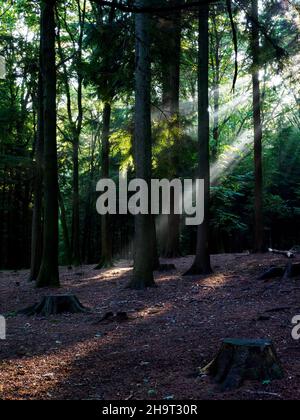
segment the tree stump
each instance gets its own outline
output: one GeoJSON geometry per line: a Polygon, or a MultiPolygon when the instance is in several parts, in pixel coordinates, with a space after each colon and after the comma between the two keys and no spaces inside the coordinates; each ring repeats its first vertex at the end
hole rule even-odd
{"type": "Polygon", "coordinates": [[[83,306],[75,295],[54,295],[52,296],[45,296],[40,303],[36,304],[18,312],[18,314],[23,315],[31,316],[36,315],[47,316],[60,314],[65,313],[73,313],[71,314],[80,313],[84,313],[89,311],[83,306]]]}
{"type": "Polygon", "coordinates": [[[245,380],[257,380],[262,381],[269,380],[282,379],[284,375],[283,370],[277,356],[272,342],[268,340],[253,340],[231,339],[224,340],[220,350],[215,359],[200,372],[211,375],[220,386],[222,391],[227,391],[239,388],[245,380]]]}

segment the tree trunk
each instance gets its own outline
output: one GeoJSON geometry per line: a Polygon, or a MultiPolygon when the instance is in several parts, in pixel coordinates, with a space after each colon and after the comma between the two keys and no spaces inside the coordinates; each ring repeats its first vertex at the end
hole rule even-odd
{"type": "MultiPolygon", "coordinates": [[[[99,264],[95,269],[109,268],[113,266],[112,245],[112,238],[110,226],[110,215],[106,214],[101,216],[101,259],[99,264]]],[[[110,166],[109,160],[110,154],[110,145],[109,141],[110,135],[111,108],[110,103],[105,103],[103,113],[103,121],[102,144],[102,179],[109,178],[110,166]]]]}
{"type": "Polygon", "coordinates": [[[62,230],[65,246],[65,253],[68,266],[71,267],[72,265],[72,255],[70,241],[68,227],[67,222],[66,211],[62,195],[61,194],[60,190],[58,191],[59,197],[60,216],[61,220],[62,230]]]}
{"type": "Polygon", "coordinates": [[[42,44],[41,53],[43,92],[44,124],[44,172],[43,176],[44,182],[44,240],[42,261],[37,281],[37,287],[47,287],[51,286],[56,287],[60,285],[59,281],[58,260],[58,180],[57,157],[56,132],[56,74],[55,51],[55,21],[54,16],[55,0],[45,0],[40,4],[42,5],[41,22],[41,42],[42,44]]]}
{"type": "MultiPolygon", "coordinates": [[[[179,112],[180,70],[181,42],[181,12],[177,11],[166,19],[162,21],[162,32],[164,40],[162,51],[163,55],[162,59],[163,77],[163,109],[165,114],[168,118],[169,127],[174,137],[174,144],[170,152],[170,166],[172,169],[171,178],[175,178],[179,175],[177,173],[179,162],[179,156],[180,152],[179,144],[180,140],[179,135],[179,112]]],[[[167,224],[165,245],[162,251],[162,256],[166,258],[175,258],[180,256],[180,215],[174,214],[174,195],[172,190],[171,205],[171,211],[167,218],[167,224]]],[[[174,5],[181,0],[173,0],[174,5]]]]}
{"type": "Polygon", "coordinates": [[[157,241],[156,222],[155,217],[156,216],[152,215],[152,222],[151,220],[152,226],[152,247],[153,267],[153,271],[159,270],[160,266],[160,262],[157,245],[157,241]]]}
{"type": "Polygon", "coordinates": [[[80,226],[79,203],[79,139],[76,134],[73,140],[72,146],[73,148],[73,184],[72,215],[72,260],[75,267],[81,265],[80,250],[80,226]]]}
{"type": "MultiPolygon", "coordinates": [[[[177,11],[165,19],[161,18],[160,31],[163,37],[161,46],[162,54],[162,58],[163,84],[162,89],[163,87],[163,110],[169,119],[177,119],[179,115],[179,99],[180,77],[180,67],[181,45],[181,12],[177,11]]],[[[182,0],[173,0],[174,5],[175,4],[182,0]]]]}
{"type": "Polygon", "coordinates": [[[91,259],[91,250],[93,246],[91,242],[93,240],[92,231],[93,220],[93,215],[94,207],[92,207],[92,193],[90,189],[85,199],[86,202],[85,209],[84,224],[83,222],[84,229],[82,242],[81,247],[81,253],[84,264],[90,264],[94,262],[91,259]]]}
{"type": "Polygon", "coordinates": [[[261,97],[259,76],[260,56],[259,30],[258,26],[253,22],[258,22],[258,0],[252,0],[252,10],[251,14],[253,20],[251,26],[251,46],[253,61],[252,75],[253,85],[253,110],[254,132],[254,152],[255,174],[255,241],[254,248],[255,252],[262,252],[264,247],[263,222],[263,181],[262,158],[262,142],[263,134],[262,130],[261,107],[261,97]]]}
{"type": "MultiPolygon", "coordinates": [[[[145,180],[149,186],[151,181],[152,163],[152,144],[151,121],[151,71],[150,48],[151,44],[150,39],[150,18],[148,14],[144,13],[138,13],[135,17],[136,41],[136,57],[135,80],[135,158],[136,174],[137,178],[145,180]]],[[[154,239],[153,218],[149,211],[149,215],[139,215],[135,216],[135,241],[134,272],[133,277],[128,287],[138,289],[142,289],[155,286],[153,274],[153,243],[154,239]]],[[[135,3],[140,7],[147,6],[148,0],[139,0],[135,3]]]]}
{"type": "Polygon", "coordinates": [[[171,211],[169,216],[168,214],[166,241],[165,247],[163,251],[162,256],[166,258],[176,258],[181,255],[180,250],[180,225],[181,219],[180,215],[174,213],[175,204],[174,199],[174,192],[172,188],[170,197],[171,201],[170,206],[171,211]]]}
{"type": "Polygon", "coordinates": [[[219,126],[219,119],[220,97],[220,33],[219,35],[217,20],[218,6],[212,6],[212,15],[213,31],[211,36],[214,37],[215,44],[212,52],[213,74],[213,106],[214,110],[213,121],[213,139],[212,156],[213,162],[217,160],[219,148],[219,137],[220,133],[219,126]]]}
{"type": "Polygon", "coordinates": [[[82,244],[82,257],[85,264],[90,264],[93,262],[92,259],[91,250],[95,248],[92,243],[93,237],[92,232],[94,208],[93,204],[94,184],[95,160],[95,152],[97,140],[97,134],[92,136],[90,152],[90,157],[89,182],[87,194],[85,200],[84,230],[82,244]]]}
{"type": "Polygon", "coordinates": [[[38,110],[37,135],[35,149],[35,169],[34,192],[34,202],[32,222],[31,251],[31,264],[29,281],[35,281],[37,280],[41,264],[43,240],[42,218],[43,184],[43,145],[44,141],[43,136],[44,136],[43,117],[43,91],[41,71],[39,72],[38,91],[38,96],[37,100],[38,110]]]}
{"type": "Polygon", "coordinates": [[[214,141],[213,146],[212,157],[213,161],[216,161],[218,157],[219,145],[219,104],[220,92],[219,88],[218,75],[215,75],[214,86],[214,111],[213,132],[213,139],[214,141]]]}
{"type": "Polygon", "coordinates": [[[205,205],[204,218],[204,222],[198,226],[197,237],[197,247],[195,260],[191,268],[185,275],[206,275],[212,273],[210,260],[209,241],[209,216],[210,194],[210,171],[209,140],[209,94],[208,90],[209,86],[208,72],[209,66],[209,28],[208,24],[209,12],[209,8],[208,4],[199,5],[199,38],[198,42],[199,46],[198,69],[198,148],[199,178],[204,180],[205,186],[204,207],[205,205]]]}
{"type": "Polygon", "coordinates": [[[65,57],[61,42],[61,26],[58,18],[58,32],[57,36],[58,46],[58,53],[62,62],[63,74],[63,79],[67,101],[67,111],[69,123],[69,132],[67,137],[72,143],[73,182],[72,201],[72,242],[71,240],[72,258],[73,264],[78,267],[81,263],[80,246],[80,207],[79,184],[79,146],[81,131],[82,131],[83,115],[82,97],[83,91],[83,76],[81,67],[82,61],[82,52],[84,28],[86,13],[86,0],[83,1],[82,8],[80,0],[77,0],[77,5],[78,19],[80,28],[77,48],[76,49],[76,74],[78,83],[77,94],[77,108],[78,114],[75,122],[72,113],[72,99],[70,85],[70,76],[65,61],[66,57],[65,57]]]}

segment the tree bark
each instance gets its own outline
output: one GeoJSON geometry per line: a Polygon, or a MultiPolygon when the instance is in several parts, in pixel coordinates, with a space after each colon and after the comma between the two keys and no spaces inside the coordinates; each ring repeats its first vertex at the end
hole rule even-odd
{"type": "MultiPolygon", "coordinates": [[[[167,123],[174,137],[174,144],[170,151],[170,158],[171,178],[178,176],[177,172],[179,163],[179,156],[180,152],[179,144],[180,140],[179,127],[179,118],[180,112],[179,108],[180,86],[180,68],[181,46],[181,12],[177,11],[166,19],[162,19],[161,28],[163,37],[162,50],[163,86],[163,110],[168,119],[167,123]]],[[[167,224],[165,245],[162,251],[162,256],[166,258],[175,258],[180,256],[180,215],[174,214],[174,195],[172,190],[170,207],[171,211],[167,218],[167,224]]],[[[182,0],[173,0],[173,4],[178,4],[182,0]]]]}
{"type": "Polygon", "coordinates": [[[37,280],[41,264],[42,257],[43,239],[42,214],[43,196],[43,146],[44,142],[43,111],[43,91],[41,69],[39,72],[37,104],[38,110],[37,133],[35,149],[35,169],[34,192],[34,202],[32,222],[31,251],[31,264],[29,281],[35,281],[37,280]]]}
{"type": "Polygon", "coordinates": [[[153,266],[153,271],[159,270],[160,266],[160,261],[157,244],[157,237],[156,224],[156,220],[154,215],[152,215],[152,221],[151,219],[152,227],[152,251],[153,263],[152,268],[153,266]]]}
{"type": "Polygon", "coordinates": [[[59,189],[58,193],[59,195],[60,219],[61,219],[62,230],[65,246],[65,253],[67,261],[68,266],[72,268],[72,254],[71,249],[70,240],[67,222],[66,211],[63,198],[61,193],[59,189]]]}
{"type": "Polygon", "coordinates": [[[78,267],[81,263],[80,246],[80,206],[79,183],[79,145],[82,128],[83,118],[83,107],[82,103],[83,81],[82,69],[79,67],[82,63],[82,54],[83,44],[84,28],[86,13],[86,0],[84,0],[82,10],[80,0],[77,0],[77,6],[80,29],[79,37],[78,41],[77,60],[78,61],[77,68],[78,89],[77,90],[77,106],[78,114],[76,122],[74,126],[73,149],[73,206],[72,229],[72,242],[73,264],[78,267]]]}
{"type": "Polygon", "coordinates": [[[209,91],[208,93],[209,85],[208,73],[209,67],[209,26],[208,22],[209,16],[209,8],[208,4],[199,5],[199,36],[198,43],[199,47],[198,58],[198,163],[199,167],[198,171],[200,179],[204,179],[205,186],[204,205],[205,209],[204,214],[204,222],[198,226],[197,237],[197,247],[195,260],[191,268],[185,275],[206,275],[212,273],[210,258],[209,243],[209,216],[210,194],[210,167],[209,144],[209,91]]]}
{"type": "Polygon", "coordinates": [[[55,0],[43,0],[41,4],[42,9],[41,16],[41,42],[42,44],[41,53],[43,92],[44,124],[44,172],[43,176],[44,182],[44,239],[42,260],[40,270],[37,281],[37,287],[58,287],[60,284],[59,280],[58,261],[58,179],[57,156],[56,131],[56,74],[55,51],[55,21],[54,16],[55,0]]]}
{"type": "Polygon", "coordinates": [[[217,11],[218,9],[213,6],[212,9],[212,16],[213,32],[211,36],[213,36],[215,42],[214,47],[212,53],[213,71],[213,106],[214,110],[213,121],[213,137],[212,158],[215,162],[218,156],[219,146],[219,137],[220,133],[219,126],[219,119],[220,97],[220,35],[218,30],[217,21],[217,11]]]}
{"type": "MultiPolygon", "coordinates": [[[[78,0],[76,2],[77,6],[78,18],[80,29],[77,45],[76,54],[76,73],[78,84],[76,99],[77,99],[77,108],[78,114],[76,119],[73,117],[72,104],[69,75],[65,61],[65,57],[61,43],[60,30],[60,23],[58,26],[58,34],[57,38],[58,42],[58,50],[62,64],[63,72],[63,79],[67,101],[67,111],[70,129],[67,137],[72,144],[73,181],[72,202],[72,236],[71,241],[72,257],[72,261],[75,266],[79,266],[81,264],[80,241],[80,205],[79,182],[79,153],[80,137],[82,129],[83,117],[82,95],[83,89],[83,79],[82,70],[80,66],[82,62],[82,52],[83,44],[84,28],[86,13],[86,0],[83,1],[83,4],[81,8],[81,2],[78,0]]],[[[65,29],[69,32],[68,28],[65,29]]]]}
{"type": "Polygon", "coordinates": [[[81,265],[80,246],[80,226],[79,203],[79,138],[76,133],[75,138],[74,136],[72,145],[73,149],[73,186],[72,209],[72,260],[75,267],[81,265]]]}
{"type": "MultiPolygon", "coordinates": [[[[259,29],[258,25],[251,23],[251,47],[253,62],[252,74],[253,88],[253,111],[254,133],[254,154],[255,176],[255,241],[254,248],[255,252],[262,252],[264,247],[263,211],[263,181],[262,158],[262,139],[263,137],[261,111],[261,97],[259,76],[260,56],[259,29]]],[[[258,12],[258,0],[252,0],[251,7],[251,14],[253,22],[257,22],[259,17],[258,12]]]]}
{"type": "MultiPolygon", "coordinates": [[[[152,144],[151,121],[151,71],[150,48],[150,19],[149,15],[145,13],[135,15],[136,45],[135,93],[135,158],[136,174],[137,178],[145,180],[150,186],[152,167],[152,144]]],[[[133,277],[128,287],[136,289],[142,289],[155,286],[153,274],[153,243],[154,239],[153,218],[149,211],[149,215],[139,215],[135,216],[135,241],[134,272],[133,277]]],[[[148,4],[148,0],[138,0],[135,5],[144,7],[148,4]]]]}
{"type": "Polygon", "coordinates": [[[172,189],[170,198],[171,200],[170,207],[171,211],[167,221],[167,234],[165,246],[161,255],[165,258],[177,258],[181,256],[180,247],[180,225],[181,219],[180,215],[174,213],[175,206],[174,198],[174,192],[172,189]]]}
{"type": "MultiPolygon", "coordinates": [[[[110,226],[110,215],[106,214],[101,216],[101,260],[96,269],[109,268],[113,266],[112,243],[112,238],[110,226]]],[[[110,131],[111,111],[111,107],[110,103],[105,103],[103,113],[103,120],[102,143],[102,154],[101,158],[102,162],[102,179],[109,178],[110,166],[109,158],[110,156],[110,131]]]]}
{"type": "MultiPolygon", "coordinates": [[[[84,226],[84,230],[82,244],[82,249],[81,253],[83,260],[85,264],[89,264],[93,263],[92,254],[91,250],[95,248],[94,247],[92,242],[93,238],[92,232],[94,208],[93,204],[94,184],[95,162],[95,155],[96,145],[98,136],[96,133],[92,135],[90,151],[90,159],[89,178],[89,182],[87,194],[85,200],[85,209],[84,226]]],[[[98,128],[96,131],[98,132],[98,128]]]]}

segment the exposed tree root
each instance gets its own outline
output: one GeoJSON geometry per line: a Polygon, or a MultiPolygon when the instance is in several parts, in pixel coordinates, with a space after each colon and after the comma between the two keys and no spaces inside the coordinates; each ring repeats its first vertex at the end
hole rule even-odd
{"type": "Polygon", "coordinates": [[[47,316],[60,314],[65,313],[83,313],[88,312],[88,309],[82,306],[78,299],[75,295],[58,295],[54,296],[45,296],[40,303],[34,305],[17,312],[18,315],[24,315],[31,316],[36,315],[47,316]]]}

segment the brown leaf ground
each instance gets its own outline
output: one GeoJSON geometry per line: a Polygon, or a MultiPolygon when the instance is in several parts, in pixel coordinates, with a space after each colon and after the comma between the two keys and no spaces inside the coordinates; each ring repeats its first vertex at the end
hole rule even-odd
{"type": "MultiPolygon", "coordinates": [[[[259,274],[273,263],[286,264],[286,259],[270,255],[257,256],[245,255],[222,255],[213,257],[214,274],[208,278],[194,277],[182,278],[181,274],[188,268],[192,260],[188,258],[169,261],[176,264],[177,271],[155,275],[159,288],[139,292],[125,289],[131,270],[128,262],[122,262],[113,270],[95,271],[89,265],[72,271],[61,269],[62,288],[54,293],[75,293],[82,303],[91,309],[90,314],[52,316],[48,319],[22,316],[10,317],[7,323],[7,341],[0,341],[0,399],[165,399],[300,399],[300,344],[291,338],[293,316],[300,313],[299,287],[296,281],[281,282],[277,280],[267,283],[257,280],[259,274]],[[273,340],[286,373],[284,380],[265,384],[257,382],[245,383],[240,390],[229,393],[220,393],[210,379],[197,377],[197,368],[205,366],[213,357],[219,347],[221,339],[226,337],[247,338],[268,338],[273,340]],[[97,322],[108,311],[126,311],[131,318],[125,322],[97,322]],[[268,310],[282,307],[287,309],[271,312],[259,320],[268,310]]],[[[27,282],[28,272],[0,272],[0,313],[11,313],[39,301],[41,297],[52,292],[51,290],[37,290],[27,282]]]]}

